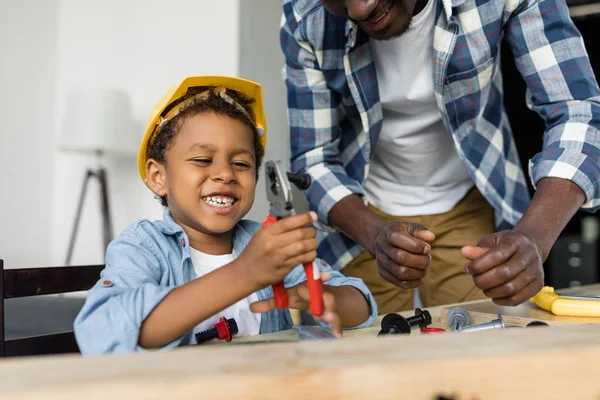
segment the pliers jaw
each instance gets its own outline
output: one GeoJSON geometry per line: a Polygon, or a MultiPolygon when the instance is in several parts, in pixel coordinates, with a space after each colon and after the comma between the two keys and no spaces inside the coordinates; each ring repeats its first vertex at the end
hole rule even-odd
{"type": "Polygon", "coordinates": [[[294,215],[294,210],[292,204],[292,192],[289,180],[281,165],[281,161],[267,161],[265,164],[265,173],[267,180],[266,185],[267,199],[270,205],[269,214],[270,215],[279,219],[294,215]]]}

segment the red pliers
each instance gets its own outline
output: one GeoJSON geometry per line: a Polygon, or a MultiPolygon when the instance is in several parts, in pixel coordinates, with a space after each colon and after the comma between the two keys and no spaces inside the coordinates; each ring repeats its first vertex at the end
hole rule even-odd
{"type": "MultiPolygon", "coordinates": [[[[301,190],[307,189],[310,184],[310,178],[307,174],[299,175],[284,172],[282,167],[280,161],[268,161],[265,163],[266,185],[267,199],[270,204],[269,214],[262,225],[264,227],[270,225],[278,220],[296,214],[292,204],[292,194],[290,181],[294,183],[301,190]]],[[[321,316],[324,311],[322,281],[321,283],[319,269],[311,263],[307,263],[303,265],[306,277],[310,298],[310,306],[311,314],[315,316],[321,316]]],[[[277,308],[284,309],[288,307],[288,297],[284,287],[284,282],[273,285],[274,297],[277,308]]]]}

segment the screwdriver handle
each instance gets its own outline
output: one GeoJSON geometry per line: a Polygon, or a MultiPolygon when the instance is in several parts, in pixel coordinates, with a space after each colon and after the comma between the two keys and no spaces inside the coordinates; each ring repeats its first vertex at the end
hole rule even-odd
{"type": "MultiPolygon", "coordinates": [[[[278,309],[284,309],[288,308],[288,297],[283,282],[279,282],[279,283],[272,285],[273,289],[275,302],[278,309]]],[[[261,226],[265,227],[270,225],[277,221],[276,217],[268,215],[266,219],[261,226]]]]}

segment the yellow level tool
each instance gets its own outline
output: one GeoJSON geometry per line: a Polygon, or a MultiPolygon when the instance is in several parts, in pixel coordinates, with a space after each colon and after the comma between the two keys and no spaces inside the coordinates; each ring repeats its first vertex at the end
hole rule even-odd
{"type": "Polygon", "coordinates": [[[563,296],[556,294],[553,287],[545,286],[540,292],[530,299],[530,301],[545,310],[552,312],[554,315],[563,316],[596,317],[600,317],[600,298],[595,298],[591,296],[587,300],[585,296],[574,296],[571,298],[567,295],[563,296]]]}

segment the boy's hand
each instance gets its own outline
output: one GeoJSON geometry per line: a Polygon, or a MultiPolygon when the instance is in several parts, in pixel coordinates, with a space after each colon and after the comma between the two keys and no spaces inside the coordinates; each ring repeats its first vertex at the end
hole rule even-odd
{"type": "MultiPolygon", "coordinates": [[[[324,312],[322,316],[316,318],[330,326],[333,334],[339,338],[342,336],[342,326],[340,317],[336,310],[335,297],[328,289],[327,285],[323,285],[324,312]]],[[[304,310],[309,310],[310,296],[306,282],[303,282],[293,287],[287,289],[289,300],[289,308],[304,310]]],[[[270,298],[262,301],[256,302],[250,305],[250,310],[255,313],[262,313],[274,310],[276,306],[274,298],[270,298]]],[[[329,272],[320,272],[321,281],[326,282],[331,278],[329,272]]]]}
{"type": "Polygon", "coordinates": [[[316,213],[310,212],[291,216],[278,221],[257,231],[247,246],[237,259],[259,288],[278,283],[296,266],[300,264],[313,262],[317,255],[316,251],[318,244],[316,238],[316,231],[312,225],[317,219],[316,213]]]}

